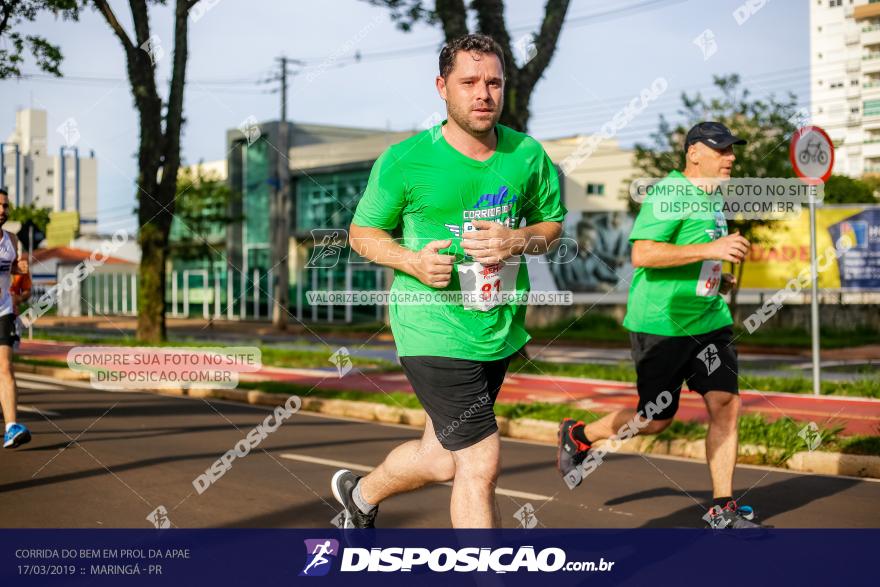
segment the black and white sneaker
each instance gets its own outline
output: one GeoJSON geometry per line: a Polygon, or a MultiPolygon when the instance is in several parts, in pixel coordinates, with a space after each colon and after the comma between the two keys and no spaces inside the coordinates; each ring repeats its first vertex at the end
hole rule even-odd
{"type": "Polygon", "coordinates": [[[334,474],[331,482],[331,486],[334,497],[344,507],[344,514],[343,529],[354,528],[375,528],[374,524],[378,511],[378,505],[368,514],[364,514],[358,507],[352,497],[353,490],[361,478],[346,469],[341,469],[334,474]]]}

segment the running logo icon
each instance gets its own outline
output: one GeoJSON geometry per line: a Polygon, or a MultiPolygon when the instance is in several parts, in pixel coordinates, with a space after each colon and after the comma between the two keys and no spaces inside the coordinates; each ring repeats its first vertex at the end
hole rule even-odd
{"type": "Polygon", "coordinates": [[[717,348],[714,344],[710,344],[700,352],[697,356],[705,365],[707,369],[707,375],[711,374],[721,365],[721,361],[717,348]]]}
{"type": "Polygon", "coordinates": [[[331,539],[305,539],[305,544],[307,556],[306,563],[299,576],[306,576],[310,577],[327,575],[331,567],[332,560],[336,558],[339,552],[339,544],[337,540],[331,539]]]}

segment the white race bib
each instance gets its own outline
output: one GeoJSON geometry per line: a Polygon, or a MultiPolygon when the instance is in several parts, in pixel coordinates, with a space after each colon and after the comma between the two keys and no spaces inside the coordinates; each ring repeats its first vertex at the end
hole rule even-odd
{"type": "Polygon", "coordinates": [[[697,284],[696,291],[696,296],[712,296],[717,295],[719,291],[722,273],[722,265],[721,261],[711,260],[703,261],[697,284]]]}
{"type": "Polygon", "coordinates": [[[485,266],[478,262],[462,263],[457,266],[464,308],[473,310],[487,311],[502,303],[510,303],[514,296],[519,267],[520,257],[516,257],[495,265],[485,266]]]}

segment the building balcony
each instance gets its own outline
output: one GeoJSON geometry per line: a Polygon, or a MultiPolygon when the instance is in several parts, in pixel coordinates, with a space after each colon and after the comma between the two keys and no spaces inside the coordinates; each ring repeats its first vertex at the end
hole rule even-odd
{"type": "Polygon", "coordinates": [[[852,73],[859,72],[861,68],[861,60],[857,59],[851,59],[847,61],[846,68],[846,73],[852,73]]]}
{"type": "Polygon", "coordinates": [[[880,72],[880,52],[873,54],[868,54],[862,57],[861,68],[863,73],[867,73],[880,72]]]}
{"type": "Polygon", "coordinates": [[[869,139],[875,142],[866,142],[862,147],[862,156],[867,159],[876,158],[879,165],[880,163],[880,139],[869,139]]]}
{"type": "Polygon", "coordinates": [[[862,45],[865,46],[880,44],[880,27],[874,26],[867,32],[863,29],[860,38],[862,45]]]}

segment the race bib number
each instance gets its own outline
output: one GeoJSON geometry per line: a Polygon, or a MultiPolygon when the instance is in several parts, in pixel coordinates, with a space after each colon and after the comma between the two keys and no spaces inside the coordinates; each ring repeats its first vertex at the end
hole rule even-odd
{"type": "Polygon", "coordinates": [[[713,296],[718,294],[720,286],[722,273],[722,265],[721,261],[709,260],[702,263],[701,271],[697,283],[696,296],[713,296]]]}
{"type": "Polygon", "coordinates": [[[514,258],[498,264],[485,266],[477,262],[463,263],[459,264],[457,268],[461,289],[463,305],[465,309],[483,311],[487,311],[501,304],[511,302],[515,293],[516,282],[519,266],[519,258],[514,258]]]}

